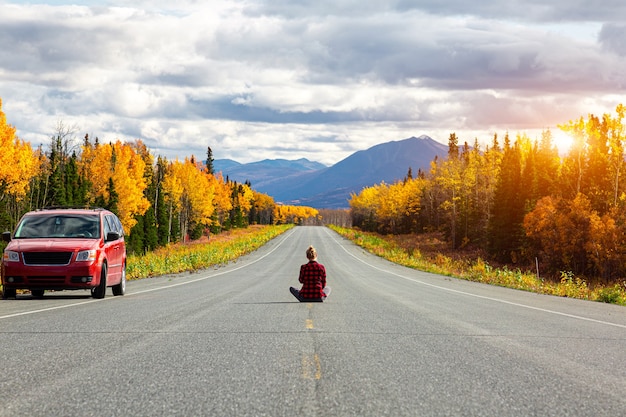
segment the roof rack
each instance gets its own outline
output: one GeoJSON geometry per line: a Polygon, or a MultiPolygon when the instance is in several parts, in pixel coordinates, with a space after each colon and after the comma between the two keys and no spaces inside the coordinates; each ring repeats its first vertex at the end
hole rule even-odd
{"type": "Polygon", "coordinates": [[[100,207],[78,206],[48,206],[37,209],[37,211],[52,210],[69,210],[73,209],[90,210],[98,211],[107,210],[105,209],[100,207]]]}

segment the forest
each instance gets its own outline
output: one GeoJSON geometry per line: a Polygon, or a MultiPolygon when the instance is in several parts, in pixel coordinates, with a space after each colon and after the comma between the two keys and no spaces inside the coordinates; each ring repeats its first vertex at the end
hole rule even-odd
{"type": "Polygon", "coordinates": [[[350,203],[353,226],[382,234],[442,233],[451,248],[460,249],[471,246],[479,249],[492,260],[506,264],[541,269],[542,274],[557,279],[564,274],[573,274],[601,284],[622,284],[626,275],[626,183],[621,178],[626,171],[624,117],[626,109],[622,103],[616,107],[615,114],[589,115],[558,125],[559,129],[571,136],[571,148],[561,155],[555,145],[551,130],[544,130],[536,140],[519,133],[513,140],[507,133],[501,140],[496,133],[489,145],[482,146],[477,142],[460,145],[458,137],[453,133],[449,136],[447,157],[432,161],[429,171],[413,173],[409,167],[406,178],[393,184],[381,183],[351,195],[350,203]]]}
{"type": "Polygon", "coordinates": [[[192,156],[172,161],[160,156],[155,158],[141,140],[125,143],[119,141],[104,143],[85,135],[82,140],[75,140],[76,129],[59,122],[47,148],[40,147],[33,149],[30,144],[16,136],[16,128],[7,122],[0,98],[0,229],[11,231],[25,212],[46,207],[101,207],[114,211],[119,217],[124,227],[128,252],[140,254],[176,242],[192,240],[234,228],[241,228],[253,224],[297,224],[319,221],[319,212],[314,208],[276,204],[271,196],[254,191],[250,183],[236,183],[213,171],[212,149],[207,145],[206,164],[192,156]]]}
{"type": "Polygon", "coordinates": [[[22,213],[49,206],[104,207],[117,213],[125,228],[128,252],[140,254],[177,242],[183,242],[253,224],[311,224],[330,223],[390,235],[437,233],[443,236],[451,249],[477,248],[494,262],[541,270],[542,275],[557,279],[564,274],[573,274],[603,284],[621,284],[626,274],[626,182],[620,179],[626,170],[624,118],[626,107],[620,103],[613,114],[581,116],[558,127],[572,137],[572,144],[565,153],[559,153],[550,130],[544,130],[538,139],[518,133],[513,140],[507,132],[502,139],[496,133],[486,146],[478,142],[460,144],[456,133],[449,134],[447,156],[432,161],[428,170],[414,173],[409,166],[405,178],[392,184],[381,183],[352,194],[349,201],[350,212],[276,204],[271,196],[257,192],[249,182],[237,183],[214,172],[212,150],[208,145],[205,163],[192,156],[171,161],[161,156],[155,157],[141,140],[103,143],[86,135],[80,140],[75,139],[76,129],[59,122],[47,147],[32,148],[30,144],[16,136],[16,128],[7,122],[0,100],[0,229],[12,230],[22,213]]]}

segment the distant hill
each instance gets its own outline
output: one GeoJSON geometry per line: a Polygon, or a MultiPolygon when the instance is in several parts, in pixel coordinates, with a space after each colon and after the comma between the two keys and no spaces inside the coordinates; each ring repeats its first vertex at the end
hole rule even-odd
{"type": "Polygon", "coordinates": [[[215,172],[222,172],[224,177],[228,176],[230,180],[236,181],[242,183],[249,180],[255,190],[266,193],[265,191],[261,191],[258,187],[263,187],[266,182],[271,182],[278,178],[284,178],[289,176],[318,171],[328,167],[318,162],[313,162],[302,158],[297,160],[290,160],[280,159],[270,160],[268,159],[256,162],[244,164],[228,159],[221,159],[215,160],[213,164],[215,172]]]}
{"type": "Polygon", "coordinates": [[[423,134],[420,138],[413,137],[398,141],[393,141],[377,145],[365,150],[359,151],[330,167],[303,159],[295,161],[281,160],[268,160],[247,164],[236,165],[220,160],[214,161],[215,172],[222,171],[225,177],[242,182],[249,180],[253,189],[272,196],[277,203],[311,206],[317,208],[349,208],[348,200],[351,193],[357,193],[364,188],[381,182],[392,183],[405,177],[410,166],[415,176],[420,168],[426,172],[435,156],[443,157],[447,155],[448,147],[423,134]]]}
{"type": "Polygon", "coordinates": [[[214,160],[213,167],[215,172],[220,172],[229,171],[241,166],[242,166],[242,164],[236,161],[229,159],[220,159],[218,160],[214,160]]]}

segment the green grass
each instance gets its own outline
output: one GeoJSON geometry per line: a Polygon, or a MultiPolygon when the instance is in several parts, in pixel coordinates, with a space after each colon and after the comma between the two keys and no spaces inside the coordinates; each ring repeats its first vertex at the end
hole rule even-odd
{"type": "Polygon", "coordinates": [[[481,258],[474,259],[455,260],[442,254],[427,259],[417,250],[408,251],[398,246],[390,240],[375,234],[330,225],[331,229],[372,253],[395,263],[415,269],[473,281],[538,293],[617,304],[626,306],[626,282],[609,287],[597,286],[591,289],[583,279],[576,277],[570,272],[562,272],[560,282],[554,282],[542,279],[532,272],[525,272],[518,269],[500,268],[494,268],[481,258]]]}

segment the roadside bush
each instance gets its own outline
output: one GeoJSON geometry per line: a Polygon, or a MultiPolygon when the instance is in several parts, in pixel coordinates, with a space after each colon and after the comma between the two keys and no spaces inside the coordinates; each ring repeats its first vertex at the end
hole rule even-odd
{"type": "Polygon", "coordinates": [[[512,270],[505,265],[497,268],[490,265],[479,257],[456,260],[440,253],[428,258],[423,256],[420,250],[411,250],[412,256],[407,256],[407,251],[394,245],[391,240],[369,232],[356,232],[351,229],[330,225],[330,228],[345,237],[354,241],[354,243],[379,256],[408,267],[434,273],[495,285],[552,295],[626,305],[626,282],[609,287],[596,287],[592,290],[584,279],[577,277],[572,271],[562,271],[560,282],[545,281],[532,272],[518,269],[512,270]],[[400,257],[397,253],[401,253],[405,256],[400,257]]]}
{"type": "Polygon", "coordinates": [[[626,286],[626,283],[622,284],[615,284],[614,286],[602,288],[597,291],[597,300],[606,303],[611,303],[618,304],[626,303],[626,299],[624,296],[624,290],[626,286]]]}

